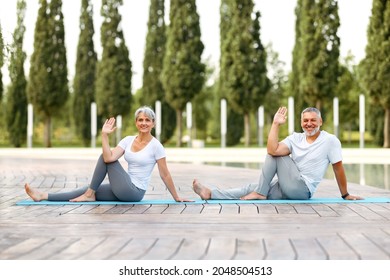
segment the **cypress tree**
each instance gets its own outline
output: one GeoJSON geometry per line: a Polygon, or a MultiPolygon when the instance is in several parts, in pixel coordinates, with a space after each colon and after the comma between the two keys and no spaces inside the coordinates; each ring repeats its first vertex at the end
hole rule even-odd
{"type": "Polygon", "coordinates": [[[1,70],[4,64],[4,43],[2,33],[1,23],[0,25],[0,101],[2,100],[3,90],[2,73],[2,71],[1,70]]]}
{"type": "Polygon", "coordinates": [[[302,98],[311,106],[315,106],[320,109],[323,103],[332,100],[339,75],[339,54],[340,40],[337,34],[338,28],[340,24],[338,13],[338,3],[334,0],[321,0],[317,1],[307,0],[302,0],[299,18],[299,31],[297,35],[300,36],[299,40],[300,54],[298,60],[299,93],[303,95],[299,98],[302,98]]]}
{"type": "MultiPolygon", "coordinates": [[[[296,19],[295,24],[295,41],[293,50],[292,55],[292,69],[289,75],[288,84],[288,91],[289,95],[294,97],[294,104],[295,106],[294,111],[299,112],[305,107],[303,98],[300,98],[304,95],[300,91],[300,72],[299,68],[300,62],[302,58],[303,53],[302,42],[301,27],[300,29],[301,24],[302,4],[304,0],[298,0],[297,5],[295,9],[295,15],[296,19]]],[[[296,118],[295,121],[295,125],[300,128],[300,119],[296,118]]]]}
{"type": "Polygon", "coordinates": [[[11,83],[8,89],[7,98],[7,113],[6,117],[7,127],[9,134],[9,139],[11,144],[16,147],[21,147],[26,140],[27,120],[27,95],[26,91],[27,83],[24,71],[24,63],[26,58],[26,54],[23,50],[23,41],[25,30],[26,29],[23,23],[26,9],[26,2],[23,0],[18,0],[17,5],[17,24],[13,36],[14,41],[12,45],[12,50],[11,52],[9,70],[11,83]]]}
{"type": "Polygon", "coordinates": [[[155,103],[157,100],[161,101],[162,108],[162,128],[160,141],[164,143],[170,139],[174,133],[176,118],[175,110],[167,103],[165,96],[165,92],[160,78],[163,66],[163,60],[165,51],[166,37],[166,27],[164,17],[165,13],[164,4],[164,0],[151,0],[150,4],[148,24],[147,23],[148,29],[146,40],[145,54],[143,64],[143,80],[141,102],[154,108],[155,103]]]}
{"type": "Polygon", "coordinates": [[[94,48],[93,35],[94,35],[93,16],[93,7],[90,0],[82,0],[79,28],[80,26],[80,33],[77,51],[76,68],[73,84],[74,93],[73,106],[73,113],[77,134],[82,138],[85,147],[89,144],[91,139],[91,103],[95,101],[95,79],[96,73],[97,55],[94,48]]]}
{"type": "Polygon", "coordinates": [[[230,2],[234,5],[231,9],[231,27],[227,32],[227,41],[224,46],[226,52],[230,52],[230,65],[225,66],[227,70],[226,90],[229,103],[236,112],[244,115],[245,139],[245,143],[248,147],[250,143],[250,114],[255,112],[269,89],[270,84],[266,74],[266,57],[265,50],[260,40],[260,25],[259,21],[260,15],[259,11],[255,15],[255,19],[251,19],[254,5],[252,0],[239,1],[237,0],[230,2]]]}
{"type": "Polygon", "coordinates": [[[201,61],[201,57],[204,47],[201,38],[201,34],[199,22],[199,16],[197,12],[195,0],[172,0],[170,3],[170,24],[167,34],[167,46],[163,64],[162,81],[166,94],[167,101],[176,111],[177,130],[178,130],[176,146],[181,146],[182,130],[182,113],[185,108],[187,102],[191,101],[195,95],[199,93],[203,86],[205,66],[201,61]]]}
{"type": "MultiPolygon", "coordinates": [[[[383,132],[383,148],[390,148],[390,95],[389,91],[390,71],[390,2],[386,0],[373,0],[372,10],[367,33],[367,38],[368,42],[366,48],[366,55],[364,60],[362,63],[363,71],[363,84],[366,91],[370,96],[374,106],[380,106],[382,109],[380,113],[384,113],[383,132]]],[[[378,116],[379,111],[375,108],[376,116],[378,116]]],[[[378,131],[376,135],[380,135],[378,131]]],[[[377,120],[379,123],[381,120],[377,120]]]]}
{"type": "Polygon", "coordinates": [[[34,37],[34,51],[31,57],[28,88],[28,96],[38,113],[42,115],[45,120],[45,124],[44,143],[46,147],[51,147],[51,121],[53,116],[64,106],[69,95],[67,72],[67,66],[65,40],[65,35],[61,0],[51,0],[48,6],[47,0],[40,0],[40,6],[36,23],[34,37]]]}
{"type": "Polygon", "coordinates": [[[340,65],[340,76],[338,84],[336,88],[335,93],[339,100],[340,108],[340,115],[342,118],[340,128],[349,132],[348,134],[349,136],[348,141],[351,142],[351,132],[354,130],[358,130],[359,110],[351,110],[351,108],[359,108],[359,96],[363,91],[358,80],[357,66],[353,63],[353,55],[349,54],[340,65]]]}
{"type": "Polygon", "coordinates": [[[132,64],[129,57],[129,52],[125,42],[123,31],[121,25],[121,16],[119,12],[119,8],[123,2],[122,0],[102,0],[101,13],[103,17],[103,22],[101,28],[101,45],[103,49],[101,61],[99,61],[97,66],[96,89],[96,100],[99,113],[103,118],[120,115],[124,116],[129,115],[131,106],[132,96],[131,92],[132,64]]]}
{"type": "Polygon", "coordinates": [[[218,120],[220,117],[220,99],[227,99],[227,118],[226,145],[229,146],[233,146],[239,143],[244,131],[242,124],[244,121],[243,115],[238,113],[232,109],[227,98],[227,84],[229,77],[228,71],[232,63],[232,55],[230,51],[230,42],[228,39],[228,31],[232,28],[232,24],[231,20],[232,16],[232,12],[234,9],[234,0],[221,0],[220,11],[220,68],[218,84],[218,90],[219,98],[214,106],[219,109],[213,111],[219,114],[213,117],[218,120]]]}

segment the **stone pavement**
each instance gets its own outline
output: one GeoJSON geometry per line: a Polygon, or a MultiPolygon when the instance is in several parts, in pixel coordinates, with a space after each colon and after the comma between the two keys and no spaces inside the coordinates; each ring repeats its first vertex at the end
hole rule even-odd
{"type": "MultiPolygon", "coordinates": [[[[100,153],[100,149],[0,149],[0,260],[41,260],[52,259],[69,260],[78,259],[105,260],[109,259],[168,260],[180,259],[187,260],[207,259],[292,260],[296,259],[311,260],[359,260],[388,260],[390,256],[390,207],[389,203],[327,204],[231,204],[129,205],[90,205],[16,206],[15,202],[27,198],[23,188],[25,182],[46,191],[60,191],[86,185],[91,177],[96,158],[100,153]]],[[[194,149],[167,149],[168,166],[181,196],[196,199],[191,187],[193,178],[199,178],[204,184],[227,188],[258,181],[259,170],[218,166],[204,165],[200,163],[216,158],[220,161],[255,161],[263,156],[264,150],[194,149]]],[[[144,199],[170,199],[169,193],[163,185],[155,167],[150,187],[144,199]]],[[[366,197],[390,196],[390,191],[373,187],[350,183],[349,192],[366,197]]],[[[339,197],[338,187],[333,180],[323,180],[315,197],[339,197]]],[[[370,151],[384,161],[387,151],[380,153],[370,151]]],[[[360,160],[360,156],[351,152],[351,159],[360,160]]]]}

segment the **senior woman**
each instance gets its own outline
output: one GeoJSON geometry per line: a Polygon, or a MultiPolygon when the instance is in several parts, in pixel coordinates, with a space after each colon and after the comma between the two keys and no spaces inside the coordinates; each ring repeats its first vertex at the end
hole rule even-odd
{"type": "Polygon", "coordinates": [[[101,134],[102,140],[102,154],[98,160],[89,186],[65,192],[53,193],[47,193],[31,187],[27,182],[25,185],[25,192],[35,201],[47,200],[52,201],[68,201],[77,202],[100,201],[116,201],[137,202],[142,200],[150,182],[152,172],[156,163],[162,180],[175,201],[180,202],[191,201],[179,197],[166,162],[166,154],[163,145],[150,133],[155,125],[155,114],[153,110],[146,105],[136,110],[135,115],[135,124],[138,131],[137,135],[132,136],[128,136],[122,139],[115,148],[111,149],[109,142],[109,135],[115,131],[115,118],[111,118],[106,120],[102,128],[101,134]],[[128,165],[127,172],[118,161],[123,155],[128,165]],[[107,175],[109,183],[101,184],[107,175]]]}

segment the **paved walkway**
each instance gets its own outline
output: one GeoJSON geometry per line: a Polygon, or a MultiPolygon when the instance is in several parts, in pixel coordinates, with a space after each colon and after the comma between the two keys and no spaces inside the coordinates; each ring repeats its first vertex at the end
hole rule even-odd
{"type": "MultiPolygon", "coordinates": [[[[295,259],[314,260],[336,260],[347,259],[390,260],[390,203],[326,204],[232,204],[130,205],[88,205],[16,206],[15,202],[27,198],[22,185],[26,182],[45,191],[61,191],[87,184],[92,174],[95,161],[101,149],[40,149],[26,150],[0,149],[0,260],[35,260],[58,259],[65,260],[82,259],[115,260],[135,259],[142,260],[153,259],[157,260],[240,259],[291,260],[295,259]]],[[[168,164],[181,197],[196,198],[191,188],[192,178],[198,178],[205,184],[227,188],[258,181],[258,170],[217,166],[206,166],[195,162],[205,160],[197,157],[201,153],[213,158],[212,150],[187,150],[188,157],[177,149],[168,150],[168,164]]],[[[234,161],[262,158],[262,150],[232,150],[216,149],[213,157],[236,157],[234,161]]],[[[155,168],[150,188],[145,199],[169,199],[170,195],[163,185],[155,168]]],[[[349,189],[351,193],[367,197],[390,196],[390,191],[373,187],[350,184],[349,189]]],[[[339,197],[338,185],[332,180],[323,180],[315,197],[339,197]]],[[[386,150],[378,155],[384,160],[386,150]]]]}

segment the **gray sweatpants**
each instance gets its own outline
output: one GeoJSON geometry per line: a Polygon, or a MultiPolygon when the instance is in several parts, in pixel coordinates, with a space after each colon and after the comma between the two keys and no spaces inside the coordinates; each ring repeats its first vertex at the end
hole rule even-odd
{"type": "MultiPolygon", "coordinates": [[[[98,160],[89,187],[97,192],[95,193],[97,201],[123,201],[136,202],[142,200],[145,194],[145,190],[140,189],[133,184],[128,174],[124,169],[121,164],[117,161],[110,163],[105,163],[101,154],[98,160]],[[109,184],[101,184],[105,178],[108,174],[109,184]]],[[[49,193],[48,200],[53,201],[68,201],[81,195],[86,191],[88,187],[85,187],[76,189],[68,192],[56,193],[49,193]]]]}
{"type": "Polygon", "coordinates": [[[299,170],[290,156],[275,157],[267,154],[261,173],[258,184],[250,184],[242,188],[222,189],[213,189],[211,192],[211,199],[238,199],[252,192],[256,192],[265,196],[270,200],[283,199],[310,199],[311,194],[300,174],[299,170]]]}

